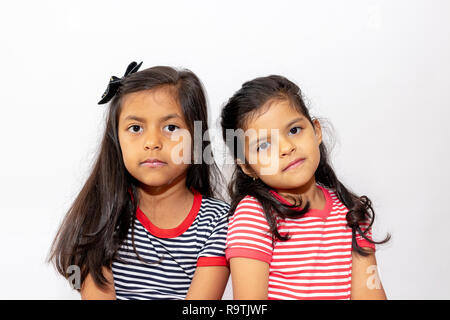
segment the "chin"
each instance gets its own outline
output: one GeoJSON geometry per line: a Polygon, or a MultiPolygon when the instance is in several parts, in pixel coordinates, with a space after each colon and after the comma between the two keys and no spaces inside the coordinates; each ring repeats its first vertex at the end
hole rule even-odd
{"type": "Polygon", "coordinates": [[[279,183],[277,188],[282,189],[296,189],[306,185],[310,182],[311,178],[299,177],[300,178],[293,177],[291,177],[287,179],[284,179],[279,183]]]}
{"type": "Polygon", "coordinates": [[[154,173],[149,173],[144,176],[141,173],[136,179],[141,183],[146,186],[151,187],[155,187],[153,188],[159,187],[170,186],[168,185],[177,184],[183,177],[183,172],[180,173],[176,172],[171,172],[174,173],[169,176],[168,177],[167,172],[162,173],[164,172],[159,173],[157,172],[152,172],[154,173]]]}
{"type": "Polygon", "coordinates": [[[138,182],[144,185],[151,187],[157,187],[165,185],[169,182],[167,178],[167,177],[156,174],[147,174],[144,176],[141,174],[137,175],[132,175],[138,182]]]}

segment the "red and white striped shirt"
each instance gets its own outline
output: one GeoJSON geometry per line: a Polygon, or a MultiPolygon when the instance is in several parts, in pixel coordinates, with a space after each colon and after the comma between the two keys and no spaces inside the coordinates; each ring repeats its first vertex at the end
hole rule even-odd
{"type": "MultiPolygon", "coordinates": [[[[241,200],[229,222],[226,246],[226,258],[241,257],[256,259],[266,262],[270,265],[268,295],[268,299],[350,299],[351,289],[352,254],[352,230],[347,226],[346,215],[348,210],[337,197],[333,191],[317,186],[323,191],[326,201],[325,207],[321,210],[312,209],[299,219],[285,219],[277,218],[278,231],[282,235],[290,234],[290,239],[286,241],[273,240],[261,205],[257,199],[251,196],[247,196],[241,200]]],[[[357,234],[357,242],[362,247],[371,247],[375,250],[375,246],[357,234]]],[[[279,195],[275,194],[281,202],[289,203],[279,195]]],[[[371,229],[365,235],[372,240],[371,229]]],[[[368,224],[364,224],[360,226],[364,231],[368,224]]]]}

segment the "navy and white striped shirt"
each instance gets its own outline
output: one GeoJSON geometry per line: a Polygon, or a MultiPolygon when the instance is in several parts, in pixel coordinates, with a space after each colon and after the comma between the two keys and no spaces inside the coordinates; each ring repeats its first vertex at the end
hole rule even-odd
{"type": "Polygon", "coordinates": [[[134,242],[139,256],[146,262],[140,261],[132,248],[131,229],[118,251],[118,258],[114,259],[112,266],[116,295],[116,299],[184,299],[190,286],[196,267],[203,266],[227,266],[224,252],[227,232],[229,205],[222,201],[216,199],[204,197],[199,192],[194,192],[194,200],[192,208],[186,218],[178,227],[171,229],[161,229],[151,223],[142,211],[137,208],[134,232],[134,242]]]}

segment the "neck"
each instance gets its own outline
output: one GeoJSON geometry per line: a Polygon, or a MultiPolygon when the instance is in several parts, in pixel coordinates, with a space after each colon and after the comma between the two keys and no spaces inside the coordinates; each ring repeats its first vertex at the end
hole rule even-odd
{"type": "Polygon", "coordinates": [[[308,183],[294,189],[277,189],[276,191],[282,196],[288,200],[290,196],[296,197],[301,196],[302,202],[302,207],[309,200],[311,210],[312,209],[322,209],[325,205],[325,198],[322,191],[316,186],[316,181],[314,175],[308,183]]]}
{"type": "Polygon", "coordinates": [[[169,184],[162,186],[149,186],[141,184],[138,188],[139,198],[139,207],[156,208],[162,206],[166,203],[170,202],[172,203],[178,199],[184,199],[192,195],[191,191],[186,187],[186,175],[181,175],[183,176],[178,177],[173,181],[169,184]]]}

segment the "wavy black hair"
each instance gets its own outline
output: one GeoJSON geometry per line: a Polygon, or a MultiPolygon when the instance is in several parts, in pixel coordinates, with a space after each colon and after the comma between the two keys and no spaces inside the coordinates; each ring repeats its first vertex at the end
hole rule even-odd
{"type": "MultiPolygon", "coordinates": [[[[240,137],[229,133],[244,129],[246,120],[272,101],[281,100],[287,100],[296,110],[307,118],[314,127],[313,121],[304,102],[300,88],[295,84],[284,77],[277,75],[265,76],[244,83],[241,88],[228,101],[222,109],[221,118],[222,134],[226,144],[232,155],[235,162],[246,163],[242,148],[244,141],[239,141],[240,137]]],[[[377,242],[365,235],[374,222],[375,214],[370,199],[366,196],[358,196],[350,191],[337,177],[329,162],[327,150],[323,142],[319,145],[320,159],[318,167],[315,173],[315,181],[320,185],[335,191],[339,199],[349,209],[346,216],[347,224],[352,230],[352,238],[353,250],[364,256],[370,253],[359,246],[356,240],[357,234],[373,244],[383,244],[390,240],[389,233],[384,240],[377,242]],[[361,224],[369,224],[366,229],[362,231],[361,224]]],[[[289,234],[281,235],[277,228],[276,217],[285,218],[300,218],[311,208],[308,200],[301,210],[302,199],[295,199],[294,205],[287,205],[280,202],[274,195],[271,188],[260,179],[256,180],[244,173],[240,166],[236,165],[228,189],[231,199],[230,215],[234,212],[241,200],[247,195],[253,196],[261,203],[272,234],[273,239],[284,241],[289,240],[289,234]]]]}
{"type": "MultiPolygon", "coordinates": [[[[203,85],[194,73],[186,69],[179,70],[164,66],[156,66],[125,76],[116,94],[110,103],[106,123],[106,127],[95,163],[87,180],[66,215],[51,246],[48,261],[53,263],[60,274],[67,278],[68,268],[73,265],[80,267],[82,284],[89,273],[97,285],[102,288],[108,283],[102,272],[102,266],[110,269],[119,247],[131,227],[134,252],[139,256],[134,245],[134,226],[139,197],[137,188],[138,182],[126,170],[118,137],[118,121],[124,97],[130,93],[167,86],[172,87],[180,105],[190,132],[193,138],[194,121],[202,121],[202,138],[208,129],[207,103],[203,85]]],[[[187,170],[186,187],[193,188],[206,197],[220,197],[216,189],[222,178],[215,161],[201,161],[201,163],[192,163],[187,170]]],[[[203,140],[200,152],[208,148],[211,142],[203,140]]]]}

